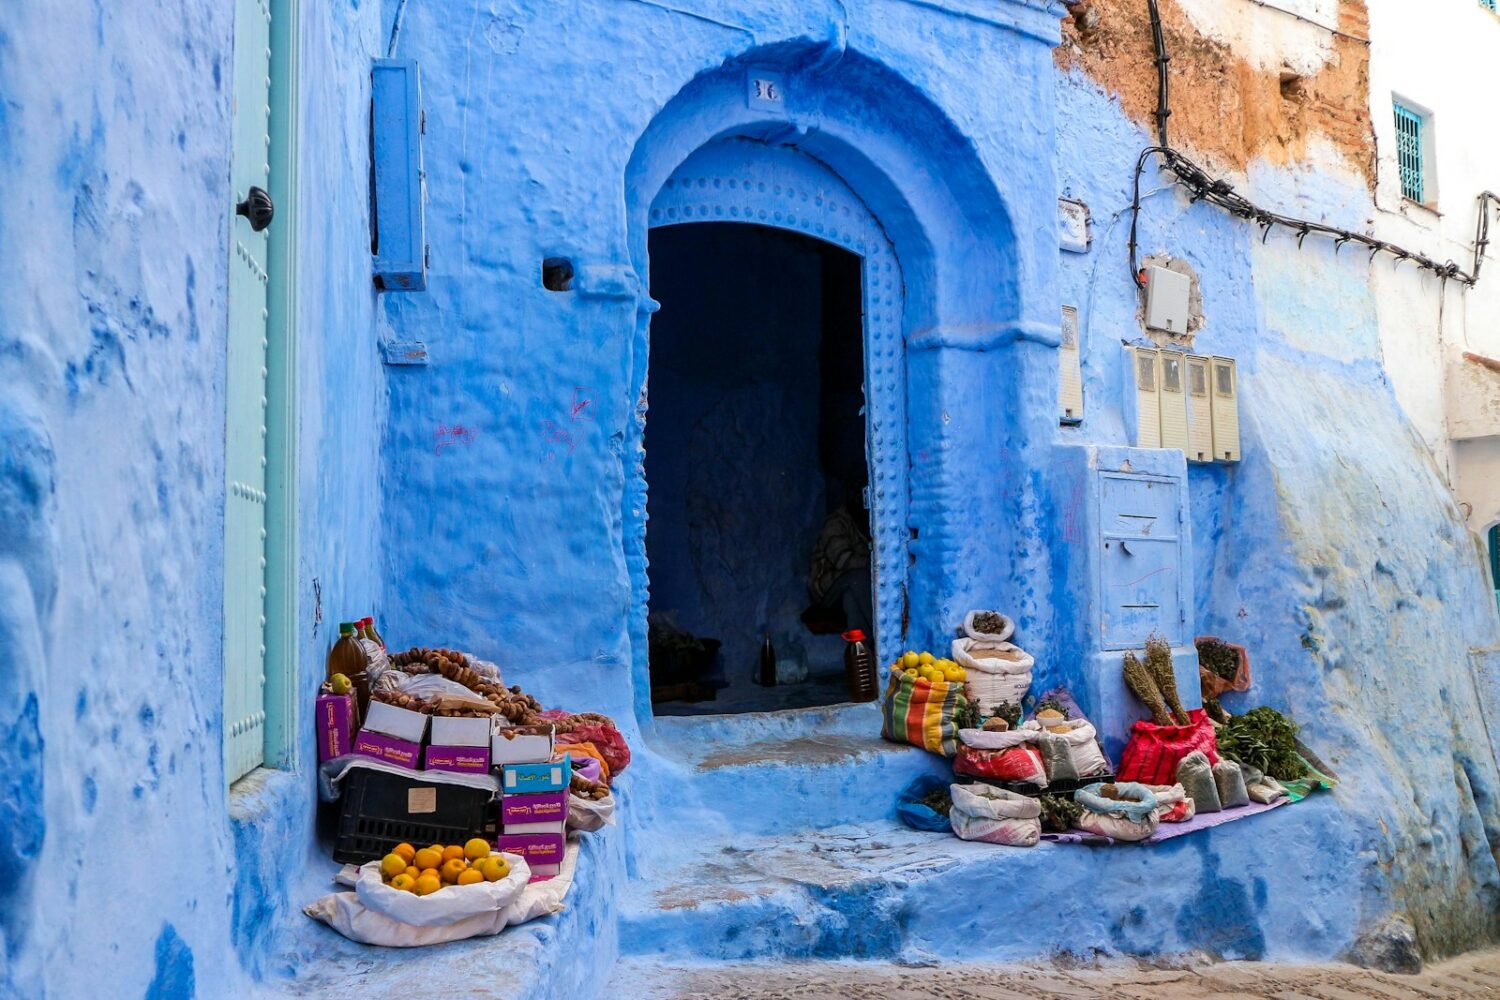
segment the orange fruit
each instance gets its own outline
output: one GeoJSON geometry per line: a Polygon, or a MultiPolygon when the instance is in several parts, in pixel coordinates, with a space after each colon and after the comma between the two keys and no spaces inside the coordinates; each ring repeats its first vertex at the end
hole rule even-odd
{"type": "Polygon", "coordinates": [[[445,862],[456,859],[461,860],[465,858],[465,849],[457,845],[451,845],[444,848],[442,852],[442,860],[445,862]]]}
{"type": "Polygon", "coordinates": [[[468,885],[484,881],[484,877],[481,872],[475,869],[466,869],[457,876],[456,885],[468,885]]]}
{"type": "Polygon", "coordinates": [[[443,862],[441,849],[425,848],[415,852],[414,865],[419,869],[435,869],[443,862]]]}
{"type": "Polygon", "coordinates": [[[392,853],[385,856],[381,862],[381,870],[383,875],[389,878],[402,874],[407,869],[407,863],[401,856],[392,853]]]}
{"type": "Polygon", "coordinates": [[[402,873],[397,875],[391,879],[390,886],[395,889],[403,891],[413,891],[417,880],[409,874],[402,873]]]}
{"type": "Polygon", "coordinates": [[[414,847],[408,843],[400,843],[390,852],[400,857],[409,865],[413,863],[416,851],[414,847]]]}
{"type": "Polygon", "coordinates": [[[506,878],[510,872],[510,867],[508,861],[500,855],[492,855],[479,862],[478,869],[486,881],[493,882],[506,878]]]}
{"type": "Polygon", "coordinates": [[[467,869],[467,864],[460,858],[445,860],[440,870],[442,881],[449,883],[454,883],[460,874],[467,869]]]}
{"type": "Polygon", "coordinates": [[[473,861],[487,857],[490,853],[490,844],[482,838],[471,838],[463,847],[464,855],[468,860],[473,861]]]}
{"type": "Polygon", "coordinates": [[[424,896],[438,891],[442,886],[441,881],[434,875],[430,873],[425,873],[415,881],[413,892],[420,896],[424,896]]]}

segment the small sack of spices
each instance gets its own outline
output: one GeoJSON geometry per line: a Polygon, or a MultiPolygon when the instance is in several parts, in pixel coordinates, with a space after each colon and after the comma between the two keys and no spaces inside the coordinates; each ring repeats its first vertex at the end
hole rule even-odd
{"type": "Polygon", "coordinates": [[[1178,767],[1177,776],[1177,783],[1183,786],[1188,796],[1194,801],[1196,812],[1205,813],[1222,811],[1222,807],[1212,765],[1205,754],[1198,750],[1183,758],[1178,767]]]}
{"type": "Polygon", "coordinates": [[[1212,771],[1221,806],[1225,809],[1247,806],[1250,801],[1242,772],[1238,764],[1226,759],[1213,766],[1212,771]]]}

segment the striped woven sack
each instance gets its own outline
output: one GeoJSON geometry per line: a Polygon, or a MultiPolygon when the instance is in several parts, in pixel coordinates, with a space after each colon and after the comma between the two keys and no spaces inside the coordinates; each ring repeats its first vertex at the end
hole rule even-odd
{"type": "Polygon", "coordinates": [[[882,734],[888,740],[899,743],[907,743],[950,758],[956,754],[958,745],[956,714],[966,703],[961,682],[934,682],[912,677],[900,671],[892,671],[884,696],[882,734]]]}

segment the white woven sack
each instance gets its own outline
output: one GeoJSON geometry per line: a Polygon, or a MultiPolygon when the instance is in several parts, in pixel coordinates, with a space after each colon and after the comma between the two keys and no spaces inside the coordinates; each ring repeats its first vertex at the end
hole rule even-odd
{"type": "Polygon", "coordinates": [[[961,742],[972,748],[992,751],[1009,749],[1027,743],[1036,742],[1037,731],[1025,729],[1015,729],[998,732],[980,729],[965,728],[958,731],[958,736],[961,742]]]}
{"type": "MultiPolygon", "coordinates": [[[[1080,777],[1088,777],[1105,773],[1109,770],[1109,763],[1098,746],[1096,729],[1084,719],[1067,720],[1073,728],[1067,731],[1052,728],[1047,731],[1067,740],[1074,765],[1080,777]]],[[[1034,719],[1023,723],[1023,728],[1034,731],[1042,729],[1040,723],[1034,719]]]]}
{"type": "Polygon", "coordinates": [[[1041,838],[1040,805],[1037,800],[982,783],[970,785],[955,784],[950,787],[951,798],[950,823],[954,832],[960,839],[1020,847],[1034,846],[1041,838]]]}
{"type": "Polygon", "coordinates": [[[951,658],[967,671],[966,694],[983,711],[993,708],[1005,702],[1019,704],[1030,689],[1034,658],[1011,643],[997,643],[969,638],[962,638],[952,641],[951,658]],[[970,650],[976,647],[982,649],[997,645],[1007,653],[1016,657],[1012,660],[971,656],[970,650]]]}
{"type": "Polygon", "coordinates": [[[994,612],[1003,622],[1002,630],[999,634],[979,632],[974,626],[974,621],[977,616],[986,612],[982,610],[971,610],[966,614],[963,624],[964,635],[974,639],[1001,641],[1008,640],[1014,632],[1015,628],[1013,620],[1002,614],[994,612]]]}
{"type": "Polygon", "coordinates": [[[1159,821],[1158,813],[1152,812],[1147,820],[1135,821],[1118,814],[1097,813],[1085,810],[1076,823],[1077,828],[1102,836],[1107,836],[1121,842],[1139,842],[1147,839],[1156,831],[1159,821]]]}

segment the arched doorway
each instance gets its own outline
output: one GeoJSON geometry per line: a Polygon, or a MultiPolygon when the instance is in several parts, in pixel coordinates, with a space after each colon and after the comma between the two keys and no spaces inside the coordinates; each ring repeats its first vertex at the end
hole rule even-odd
{"type": "MultiPolygon", "coordinates": [[[[647,539],[652,612],[689,612],[691,621],[653,619],[653,625],[724,642],[714,681],[736,693],[724,706],[757,710],[841,701],[836,678],[818,686],[746,693],[762,633],[771,635],[784,659],[828,680],[830,659],[837,667],[838,639],[817,638],[817,584],[801,623],[788,611],[801,577],[820,538],[853,511],[870,538],[870,623],[881,659],[892,658],[904,639],[907,504],[906,393],[901,270],[885,233],[865,204],[825,165],[797,149],[733,137],[708,144],[683,162],[661,188],[648,213],[652,231],[672,229],[677,254],[695,239],[693,253],[721,255],[710,268],[692,260],[699,280],[715,280],[713,267],[732,268],[721,276],[726,288],[750,268],[765,277],[776,270],[786,308],[764,314],[766,341],[782,340],[789,376],[777,387],[745,359],[765,359],[766,344],[745,345],[747,330],[717,346],[722,359],[734,369],[689,388],[680,372],[662,384],[663,410],[653,415],[648,388],[646,425],[647,539]],[[772,483],[735,469],[718,478],[704,473],[700,463],[734,461],[721,438],[732,439],[765,478],[793,476],[794,496],[782,497],[772,483]],[[840,389],[851,384],[864,389],[854,403],[862,424],[862,441],[839,433],[840,389]],[[818,404],[833,415],[809,427],[804,399],[792,376],[822,388],[818,404]],[[702,447],[695,487],[685,486],[688,462],[663,450],[702,447]],[[658,434],[651,420],[693,421],[699,446],[689,445],[682,427],[658,434]],[[824,306],[819,322],[799,320],[794,302],[800,298],[818,299],[824,306]],[[799,280],[797,261],[821,261],[822,282],[799,280]],[[851,322],[856,330],[853,353],[833,345],[851,322]],[[753,452],[770,433],[783,439],[760,459],[753,452]],[[820,382],[807,381],[807,359],[820,359],[820,382]],[[803,464],[809,483],[795,465],[810,446],[820,460],[803,464]],[[847,275],[853,294],[827,275],[847,275]],[[758,508],[760,513],[735,513],[735,504],[758,508]],[[852,380],[839,366],[856,365],[852,380]],[[850,448],[864,452],[851,463],[850,448]],[[697,398],[727,393],[730,399],[697,398]]],[[[720,333],[742,329],[746,315],[694,317],[720,333]]],[[[650,373],[668,360],[655,355],[671,346],[652,337],[650,373]]],[[[700,710],[721,711],[693,690],[671,692],[699,703],[700,710]]],[[[652,294],[663,285],[652,260],[652,294]]],[[[657,670],[652,688],[664,688],[657,670]]]]}

